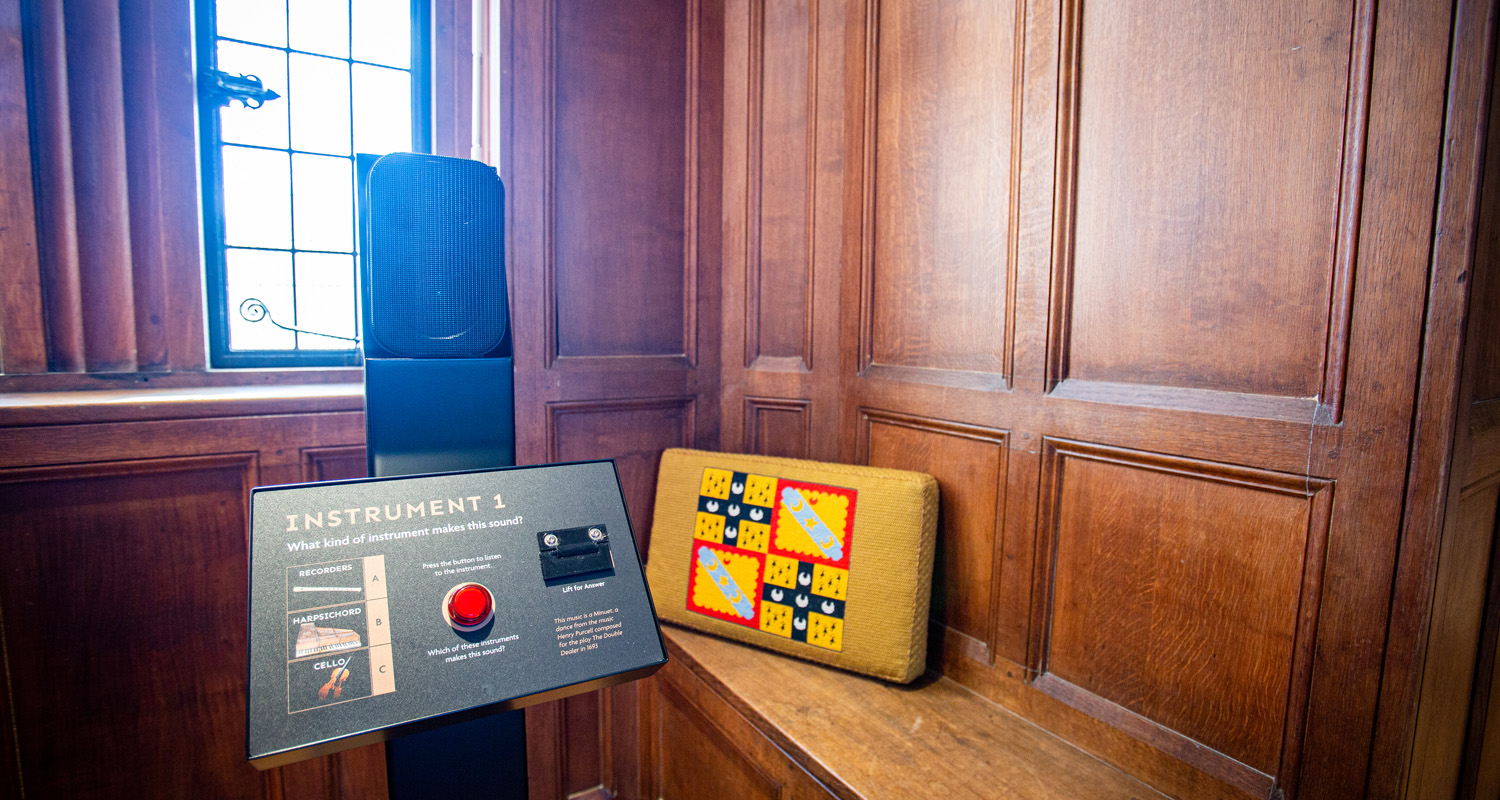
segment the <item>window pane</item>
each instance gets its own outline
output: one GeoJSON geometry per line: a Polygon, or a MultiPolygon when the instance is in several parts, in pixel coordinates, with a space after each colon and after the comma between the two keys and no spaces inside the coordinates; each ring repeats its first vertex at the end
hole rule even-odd
{"type": "Polygon", "coordinates": [[[355,64],[353,68],[353,85],[355,124],[354,144],[355,152],[378,154],[411,150],[411,75],[405,71],[355,64]]]}
{"type": "Polygon", "coordinates": [[[230,249],[225,251],[230,348],[236,350],[289,349],[295,346],[294,334],[276,327],[268,320],[250,322],[239,313],[242,303],[252,298],[263,303],[270,316],[283,324],[289,324],[293,317],[291,254],[287,252],[230,249]]]}
{"type": "Polygon", "coordinates": [[[348,158],[299,154],[292,155],[292,175],[295,245],[298,250],[353,250],[353,190],[352,161],[348,158]]]}
{"type": "Polygon", "coordinates": [[[349,0],[295,0],[290,7],[289,30],[290,48],[333,56],[345,57],[349,56],[349,0]]]}
{"type": "MultiPolygon", "coordinates": [[[[297,323],[299,329],[345,337],[355,337],[355,269],[352,255],[343,255],[298,252],[295,256],[297,323]]],[[[298,334],[298,345],[305,349],[348,349],[354,346],[350,341],[303,333],[298,334]]]]}
{"type": "Polygon", "coordinates": [[[290,55],[289,97],[291,112],[291,140],[293,149],[344,155],[350,155],[349,62],[294,53],[290,55]]]}
{"type": "Polygon", "coordinates": [[[225,244],[231,246],[291,248],[289,155],[285,152],[224,145],[222,149],[224,202],[225,244]]]}
{"type": "Polygon", "coordinates": [[[286,46],[286,5],[284,0],[218,0],[215,5],[215,18],[218,35],[282,47],[286,46]]]}
{"type": "Polygon", "coordinates": [[[352,0],[351,7],[353,18],[353,59],[403,68],[410,68],[411,20],[411,6],[409,0],[352,0]]]}
{"type": "MultiPolygon", "coordinates": [[[[223,141],[284,148],[288,145],[286,99],[277,99],[266,102],[261,108],[251,109],[235,101],[220,109],[221,137],[223,141]]],[[[235,75],[253,75],[260,78],[264,86],[285,98],[287,91],[285,51],[274,49],[220,41],[217,50],[218,67],[221,71],[235,75]]]]}

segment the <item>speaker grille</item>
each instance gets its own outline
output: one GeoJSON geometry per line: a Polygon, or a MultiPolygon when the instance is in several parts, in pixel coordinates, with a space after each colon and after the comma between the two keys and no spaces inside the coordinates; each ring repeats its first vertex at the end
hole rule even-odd
{"type": "Polygon", "coordinates": [[[504,339],[508,318],[504,260],[503,187],[494,169],[476,161],[399,152],[378,159],[368,177],[368,236],[367,271],[369,308],[367,338],[396,357],[474,357],[491,353],[504,339]]]}

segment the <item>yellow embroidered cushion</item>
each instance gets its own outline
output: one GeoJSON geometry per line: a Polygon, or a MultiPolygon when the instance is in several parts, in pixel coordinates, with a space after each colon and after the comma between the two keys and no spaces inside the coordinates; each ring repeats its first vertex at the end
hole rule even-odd
{"type": "Polygon", "coordinates": [[[937,481],[921,473],[769,457],[670,448],[662,455],[646,571],[661,619],[799,657],[905,684],[924,671],[938,498],[937,481]]]}

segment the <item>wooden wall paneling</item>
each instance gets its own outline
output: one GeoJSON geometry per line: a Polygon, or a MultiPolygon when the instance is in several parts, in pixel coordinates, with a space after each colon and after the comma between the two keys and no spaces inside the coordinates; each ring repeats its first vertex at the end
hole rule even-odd
{"type": "Polygon", "coordinates": [[[606,762],[605,744],[607,740],[608,722],[603,707],[608,691],[596,691],[562,700],[567,746],[564,763],[565,787],[570,795],[596,787],[606,786],[604,769],[606,762]]]}
{"type": "Polygon", "coordinates": [[[588,4],[556,2],[550,67],[553,93],[547,129],[551,147],[550,240],[547,257],[549,360],[574,357],[663,356],[694,360],[693,304],[695,263],[691,257],[691,221],[686,210],[690,129],[688,123],[688,37],[686,7],[681,3],[613,3],[604,9],[588,4]]]}
{"type": "Polygon", "coordinates": [[[1296,783],[1283,762],[1283,751],[1296,756],[1301,733],[1332,491],[1329,481],[1050,440],[1045,449],[1032,666],[1038,688],[1136,735],[1255,796],[1270,793],[1274,780],[1296,783]]]}
{"type": "Polygon", "coordinates": [[[1485,623],[1484,616],[1500,497],[1500,473],[1465,488],[1459,497],[1453,521],[1446,530],[1438,560],[1438,578],[1432,603],[1432,620],[1427,639],[1420,711],[1411,751],[1407,798],[1460,797],[1460,780],[1466,735],[1472,722],[1471,703],[1485,623]]]}
{"type": "Polygon", "coordinates": [[[244,637],[245,541],[248,490],[252,485],[337,477],[338,465],[364,467],[349,457],[362,451],[363,416],[356,412],[286,413],[280,414],[0,427],[0,516],[5,516],[7,578],[0,589],[0,624],[4,624],[9,705],[0,726],[16,732],[22,780],[30,793],[120,794],[124,787],[165,795],[204,790],[216,796],[381,796],[385,788],[383,747],[365,748],[261,774],[243,760],[244,637]],[[199,744],[184,750],[184,736],[199,744]],[[79,746],[91,754],[79,762],[79,746]]]}
{"type": "Polygon", "coordinates": [[[549,461],[573,461],[594,458],[614,458],[626,496],[627,507],[642,557],[649,543],[656,474],[661,452],[665,448],[691,446],[695,440],[693,425],[695,400],[691,397],[587,401],[548,404],[549,461]]]}
{"type": "Polygon", "coordinates": [[[1500,286],[1493,278],[1493,243],[1500,228],[1500,169],[1500,137],[1483,135],[1500,129],[1492,79],[1495,33],[1493,0],[1456,3],[1442,158],[1443,179],[1438,195],[1435,238],[1428,284],[1428,306],[1403,525],[1374,749],[1368,786],[1372,797],[1418,796],[1405,789],[1423,679],[1423,665],[1445,523],[1455,518],[1459,494],[1468,480],[1467,462],[1474,449],[1470,409],[1471,397],[1495,371],[1483,368],[1486,337],[1499,330],[1489,309],[1500,308],[1500,294],[1486,300],[1486,287],[1500,286]]]}
{"type": "Polygon", "coordinates": [[[892,369],[937,370],[995,376],[989,381],[962,380],[976,388],[1004,388],[1010,370],[1009,321],[1013,316],[1012,210],[1015,203],[1018,113],[1016,74],[1020,70],[1016,6],[977,3],[915,6],[874,3],[870,11],[874,46],[871,106],[867,111],[868,205],[860,360],[861,371],[892,369]]]}
{"type": "MultiPolygon", "coordinates": [[[[571,0],[507,4],[501,18],[509,69],[503,71],[500,165],[510,201],[509,235],[517,400],[519,462],[616,458],[639,547],[647,547],[658,455],[664,447],[718,444],[719,280],[719,105],[722,94],[722,11],[717,0],[638,0],[601,7],[571,0]]],[[[614,761],[639,757],[629,746],[616,757],[614,742],[632,742],[631,721],[611,712],[613,695],[595,695],[528,710],[528,758],[532,797],[556,797],[579,790],[616,791],[614,761]]]]}
{"type": "MultiPolygon", "coordinates": [[[[1494,670],[1487,691],[1488,702],[1483,712],[1483,718],[1490,723],[1479,730],[1483,737],[1471,740],[1465,782],[1462,786],[1464,800],[1500,795],[1500,728],[1494,724],[1500,717],[1500,670],[1494,670]]],[[[1500,643],[1491,642],[1490,646],[1495,649],[1500,643]]]]}
{"type": "Polygon", "coordinates": [[[22,14],[18,2],[0,7],[0,139],[10,143],[9,152],[0,169],[0,373],[35,372],[46,369],[46,352],[39,267],[37,222],[35,211],[23,44],[22,14]]]}
{"type": "Polygon", "coordinates": [[[86,461],[126,461],[158,452],[177,456],[215,455],[225,452],[226,448],[259,452],[259,486],[302,481],[301,448],[323,444],[362,442],[364,430],[363,414],[357,411],[315,414],[291,414],[272,416],[245,416],[178,420],[156,419],[138,422],[79,424],[0,429],[0,468],[38,467],[86,461]]]}
{"type": "Polygon", "coordinates": [[[933,580],[932,619],[973,643],[965,649],[974,659],[989,665],[996,645],[995,593],[1002,556],[1000,533],[1005,515],[1004,490],[1008,483],[1007,468],[1009,445],[1007,432],[955,423],[861,408],[863,433],[860,442],[860,462],[875,466],[913,470],[935,476],[940,488],[939,534],[933,580]]]}
{"type": "Polygon", "coordinates": [[[1500,651],[1500,590],[1500,558],[1492,544],[1489,571],[1487,597],[1482,611],[1483,619],[1475,668],[1475,676],[1463,752],[1462,767],[1456,797],[1462,800],[1472,800],[1500,795],[1500,709],[1500,670],[1495,669],[1500,651]]]}
{"type": "Polygon", "coordinates": [[[107,464],[11,469],[0,472],[0,514],[4,514],[6,579],[0,591],[4,611],[8,676],[24,786],[36,795],[181,794],[194,789],[222,797],[252,797],[260,793],[260,779],[243,754],[245,632],[242,605],[246,592],[245,533],[248,490],[256,481],[257,455],[243,453],[200,457],[172,457],[107,464]]]}
{"type": "Polygon", "coordinates": [[[718,730],[669,683],[658,683],[658,690],[664,696],[659,708],[658,732],[661,737],[660,797],[665,800],[705,797],[780,798],[782,785],[751,759],[741,754],[735,743],[718,730]]]}
{"type": "Polygon", "coordinates": [[[861,424],[855,409],[875,409],[1010,430],[1016,422],[1010,377],[1015,368],[1016,256],[1020,100],[1025,33],[1022,4],[970,7],[957,25],[959,7],[871,3],[851,3],[848,37],[846,124],[849,172],[843,200],[846,216],[841,350],[844,354],[839,437],[842,459],[856,458],[861,424]]]}
{"type": "Polygon", "coordinates": [[[746,397],[744,403],[743,419],[744,439],[739,448],[744,452],[783,457],[807,459],[810,455],[812,436],[811,432],[812,418],[809,412],[810,400],[746,397]]]}
{"type": "Polygon", "coordinates": [[[825,786],[796,763],[688,668],[673,661],[654,677],[642,683],[642,690],[653,697],[654,712],[649,731],[656,758],[651,764],[650,797],[665,800],[689,800],[706,797],[762,797],[780,800],[820,800],[834,796],[825,786]]]}
{"type": "Polygon", "coordinates": [[[364,798],[385,798],[388,794],[388,787],[384,744],[380,743],[292,764],[264,773],[267,800],[292,800],[317,797],[356,800],[364,798]]]}
{"type": "Polygon", "coordinates": [[[837,0],[772,3],[750,0],[727,3],[725,36],[724,215],[723,344],[723,445],[726,449],[829,460],[836,457],[836,443],[831,437],[811,435],[815,428],[832,429],[837,423],[839,260],[843,160],[842,79],[844,3],[837,0]]]}
{"type": "Polygon", "coordinates": [[[347,446],[315,447],[301,449],[302,471],[302,480],[310,482],[355,479],[368,477],[366,448],[360,444],[347,446]]]}
{"type": "MultiPolygon", "coordinates": [[[[868,413],[948,421],[943,425],[975,426],[1024,458],[985,456],[980,474],[951,473],[949,491],[961,508],[982,509],[992,519],[945,522],[942,538],[985,551],[983,567],[971,565],[966,577],[987,576],[990,585],[963,590],[970,640],[986,662],[1000,652],[1017,664],[1025,659],[1031,531],[1019,526],[1035,501],[1018,488],[1036,470],[1024,463],[1026,450],[1035,450],[1032,400],[1017,395],[1011,377],[1039,384],[1041,352],[1016,348],[1029,334],[1025,326],[1031,314],[1018,301],[1036,304],[1035,278],[1020,279],[1017,247],[1023,225],[1037,223],[1022,217],[1020,173],[1024,157],[1021,112],[1042,84],[1022,69],[1035,55],[1027,14],[1047,14],[1032,3],[971,9],[960,29],[962,46],[944,48],[953,7],[851,3],[846,112],[850,171],[843,200],[850,223],[845,229],[843,353],[842,421],[838,435],[843,459],[863,459],[868,413]],[[963,198],[963,202],[936,202],[937,197],[963,198]],[[1017,509],[1005,503],[1017,491],[1017,509]]],[[[935,452],[972,446],[933,436],[935,452]]]]}
{"type": "Polygon", "coordinates": [[[647,777],[654,751],[649,739],[647,723],[654,711],[640,681],[611,688],[604,694],[605,712],[603,725],[607,754],[604,759],[605,785],[611,787],[615,797],[625,800],[639,800],[648,796],[647,777]]]}
{"type": "MultiPolygon", "coordinates": [[[[1010,196],[1023,198],[1009,221],[1015,282],[1006,288],[1009,382],[987,374],[882,369],[877,361],[872,303],[888,279],[881,271],[879,195],[886,190],[878,149],[887,119],[880,111],[896,61],[885,53],[890,10],[872,2],[854,5],[848,39],[864,56],[848,60],[848,137],[854,174],[846,184],[845,208],[863,216],[857,234],[846,227],[843,297],[863,299],[844,308],[846,374],[840,442],[845,459],[858,454],[860,408],[938,418],[1010,432],[1005,520],[995,581],[997,662],[992,670],[962,658],[962,643],[941,642],[940,662],[949,674],[1060,731],[1173,793],[1242,792],[1155,749],[1123,729],[1089,723],[1071,707],[1023,682],[1033,566],[1028,559],[1033,540],[1043,437],[1075,439],[1339,483],[1339,498],[1328,525],[1329,559],[1338,559],[1336,586],[1325,598],[1290,595],[1310,615],[1338,606],[1328,641],[1316,642],[1310,629],[1298,642],[1338,661],[1338,670],[1319,666],[1306,701],[1288,696],[1289,705],[1313,709],[1305,743],[1283,735],[1294,752],[1268,751],[1280,775],[1298,774],[1301,753],[1317,758],[1309,795],[1358,792],[1370,733],[1387,596],[1411,399],[1410,387],[1376,377],[1415,369],[1421,294],[1422,193],[1434,189],[1433,159],[1395,163],[1394,151],[1434,149],[1441,85],[1431,68],[1444,51],[1436,20],[1407,5],[1323,12],[1323,24],[1350,31],[1339,52],[1317,54],[1326,69],[1300,74],[1267,55],[1248,62],[1214,45],[1153,51],[1121,47],[1125,31],[1177,31],[1202,25],[1198,42],[1239,41],[1233,12],[1190,10],[1153,24],[1153,11],[1026,5],[1017,11],[1022,28],[1011,40],[1022,57],[1012,90],[1025,123],[1012,139],[1010,196]],[[1205,285],[1173,278],[1153,296],[1172,318],[1109,338],[1109,313],[1136,313],[1098,290],[1082,310],[1069,295],[1078,281],[1061,267],[1080,264],[1113,246],[1087,211],[1133,214],[1130,204],[1101,194],[1096,181],[1125,182],[1138,163],[1101,143],[1159,125],[1089,127],[1088,115],[1103,96],[1088,82],[1112,79],[1083,48],[1096,46],[1128,58],[1167,59],[1179,67],[1145,70],[1160,80],[1135,80],[1123,89],[1160,95],[1167,111],[1213,100],[1226,112],[1193,116],[1193,123],[1223,132],[1194,134],[1192,145],[1212,149],[1205,159],[1181,159],[1143,133],[1142,147],[1160,147],[1164,166],[1246,171],[1257,184],[1248,192],[1218,173],[1193,178],[1184,188],[1197,192],[1206,219],[1244,225],[1245,246],[1211,255],[1263,259],[1282,245],[1280,230],[1257,229],[1239,203],[1270,203],[1320,229],[1323,248],[1275,278],[1257,266],[1235,277],[1204,273],[1205,285]],[[1315,200],[1279,198],[1313,173],[1299,169],[1284,183],[1259,179],[1281,169],[1248,169],[1274,152],[1233,132],[1291,95],[1310,104],[1316,92],[1258,89],[1251,103],[1214,92],[1179,94],[1181,81],[1208,80],[1231,65],[1234,86],[1321,81],[1323,100],[1298,112],[1327,120],[1323,151],[1308,137],[1326,192],[1315,200]],[[1285,338],[1305,387],[1277,387],[1288,371],[1241,357],[1273,357],[1273,349],[1211,332],[1194,339],[1192,315],[1229,315],[1251,332],[1284,303],[1323,325],[1307,338],[1285,338]],[[1178,368],[1100,373],[1096,361],[1068,359],[1096,344],[1089,358],[1113,348],[1178,359],[1178,368]],[[1180,342],[1222,351],[1177,356],[1144,340],[1185,324],[1180,342]],[[1403,79],[1394,66],[1405,59],[1425,67],[1403,79]],[[1253,290],[1228,286],[1241,278],[1255,282],[1253,290]],[[1373,186],[1362,178],[1374,169],[1382,178],[1373,186]],[[1319,396],[1327,410],[1313,427],[1319,396]],[[1382,25],[1401,32],[1380,41],[1382,25]],[[1334,676],[1356,674],[1340,689],[1334,676]],[[972,392],[982,381],[998,391],[972,392]]],[[[1123,244],[1199,236],[1197,213],[1145,214],[1123,244]]],[[[1288,39],[1284,57],[1295,63],[1309,47],[1339,49],[1339,43],[1298,28],[1288,39]]],[[[1293,18],[1290,13],[1261,20],[1268,29],[1293,18]]],[[[1149,261],[1153,281],[1173,273],[1149,261]]],[[[1100,255],[1095,273],[1120,268],[1100,255]]],[[[908,138],[894,153],[921,152],[908,138]]],[[[1292,616],[1295,631],[1316,617],[1292,616]]],[[[1162,203],[1192,204],[1163,192],[1162,203]]],[[[1272,126],[1292,140],[1303,134],[1272,126]]]]}
{"type": "MultiPolygon", "coordinates": [[[[1305,14],[1252,14],[1145,3],[1065,9],[1072,60],[1061,128],[1066,132],[1058,166],[1069,206],[1059,209],[1059,265],[1054,284],[1053,372],[1049,385],[1066,379],[1204,389],[1296,399],[1322,395],[1323,377],[1325,339],[1331,353],[1342,354],[1344,322],[1329,318],[1329,296],[1349,284],[1351,226],[1357,225],[1372,8],[1363,3],[1352,17],[1342,4],[1325,3],[1305,14]],[[1225,59],[1223,42],[1242,39],[1245,58],[1225,59]],[[1194,45],[1140,48],[1138,36],[1194,45]],[[1245,81],[1268,88],[1246,104],[1245,81]],[[1265,325],[1273,302],[1276,325],[1265,325]],[[1142,80],[1143,69],[1161,79],[1142,80]]],[[[1334,296],[1334,318],[1347,313],[1347,299],[1334,296]]],[[[1308,416],[1293,402],[1286,413],[1308,416]]]]}
{"type": "Polygon", "coordinates": [[[101,1],[64,3],[63,13],[68,64],[68,103],[74,176],[74,200],[78,215],[79,280],[83,304],[83,334],[86,367],[92,372],[126,372],[135,369],[136,345],[128,195],[119,4],[101,1]]]}
{"type": "Polygon", "coordinates": [[[567,794],[565,787],[564,763],[566,755],[566,742],[562,719],[563,705],[558,700],[528,707],[524,711],[524,724],[526,739],[526,755],[528,790],[528,797],[537,800],[541,798],[565,798],[567,794]]]}
{"type": "Polygon", "coordinates": [[[1354,274],[1340,426],[1316,426],[1308,472],[1337,479],[1339,500],[1332,519],[1320,613],[1299,796],[1316,797],[1356,793],[1365,789],[1380,681],[1379,663],[1385,643],[1405,476],[1415,401],[1424,305],[1423,298],[1434,230],[1433,202],[1438,188],[1444,84],[1451,10],[1418,3],[1381,3],[1375,12],[1374,55],[1368,102],[1370,113],[1354,274]]]}
{"type": "Polygon", "coordinates": [[[746,137],[745,255],[744,366],[751,367],[761,358],[795,369],[810,370],[812,359],[814,201],[817,97],[818,7],[816,0],[798,0],[787,3],[748,2],[747,120],[746,137]]]}
{"type": "Polygon", "coordinates": [[[432,152],[439,155],[467,158],[477,157],[471,152],[473,142],[473,71],[471,37],[473,30],[472,12],[474,3],[461,0],[434,0],[431,7],[431,36],[433,59],[431,79],[432,83],[432,152]]]}
{"type": "Polygon", "coordinates": [[[121,38],[126,114],[125,134],[138,368],[143,371],[196,370],[204,369],[203,288],[198,222],[198,168],[195,118],[196,82],[191,49],[181,45],[192,38],[192,14],[183,4],[156,0],[128,0],[121,4],[121,38]]]}
{"type": "Polygon", "coordinates": [[[29,85],[34,128],[37,218],[49,371],[80,372],[85,368],[77,228],[78,214],[74,197],[74,175],[70,127],[65,32],[62,0],[23,4],[22,28],[30,33],[26,40],[29,85]]]}
{"type": "MultiPolygon", "coordinates": [[[[144,371],[161,371],[169,366],[166,320],[172,316],[167,307],[168,286],[160,236],[156,229],[161,220],[148,213],[158,192],[154,186],[158,166],[155,162],[162,140],[155,94],[154,70],[140,68],[151,64],[153,35],[151,8],[147,2],[127,2],[120,5],[120,36],[123,104],[132,110],[124,119],[125,170],[132,293],[137,368],[144,371]]],[[[191,40],[191,16],[184,13],[181,40],[191,40]]],[[[190,280],[188,286],[201,290],[201,283],[190,280]]],[[[187,119],[186,131],[192,131],[192,118],[187,119]]],[[[181,153],[183,142],[177,140],[175,149],[181,153]]],[[[181,53],[185,62],[192,56],[181,53]]],[[[190,65],[186,74],[193,75],[190,65]]]]}
{"type": "MultiPolygon", "coordinates": [[[[718,285],[718,253],[699,246],[701,208],[686,198],[713,197],[701,185],[717,178],[717,169],[705,170],[719,152],[711,136],[701,135],[696,112],[717,102],[705,93],[699,69],[719,58],[713,30],[702,27],[700,5],[644,0],[610,7],[612,16],[587,13],[582,4],[558,3],[515,6],[509,15],[510,65],[501,167],[511,198],[510,236],[518,399],[519,459],[540,462],[553,446],[547,403],[695,396],[717,386],[717,300],[713,292],[699,292],[699,285],[718,285]],[[674,76],[661,87],[634,86],[635,74],[674,76]],[[618,35],[617,26],[625,24],[633,36],[618,35]]],[[[695,431],[717,433],[717,403],[695,405],[695,431]]]]}

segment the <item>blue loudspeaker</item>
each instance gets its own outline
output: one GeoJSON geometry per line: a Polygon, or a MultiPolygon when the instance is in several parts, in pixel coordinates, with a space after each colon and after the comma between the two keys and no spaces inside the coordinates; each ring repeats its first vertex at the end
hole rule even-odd
{"type": "Polygon", "coordinates": [[[377,159],[369,169],[364,188],[365,246],[362,267],[364,298],[364,350],[367,358],[493,358],[510,356],[504,238],[504,190],[495,169],[476,161],[412,153],[394,153],[377,159]]]}
{"type": "Polygon", "coordinates": [[[476,161],[412,153],[395,153],[380,157],[359,157],[367,443],[370,476],[382,477],[510,466],[515,463],[511,336],[504,259],[504,190],[495,169],[476,161]]]}

